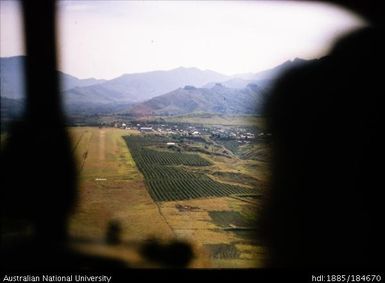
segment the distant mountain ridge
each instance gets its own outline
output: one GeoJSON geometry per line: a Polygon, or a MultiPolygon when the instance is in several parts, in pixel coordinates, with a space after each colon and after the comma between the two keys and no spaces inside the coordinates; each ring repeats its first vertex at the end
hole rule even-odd
{"type": "Polygon", "coordinates": [[[205,85],[201,88],[197,88],[193,86],[186,86],[183,88],[179,88],[171,92],[151,99],[145,102],[131,106],[127,112],[128,113],[135,116],[160,115],[184,115],[194,113],[226,114],[230,115],[239,114],[252,114],[261,115],[266,98],[273,85],[275,80],[283,73],[293,68],[312,62],[314,60],[305,60],[296,58],[293,60],[289,60],[280,65],[265,71],[254,74],[242,74],[229,80],[220,83],[216,82],[212,82],[205,85]]]}
{"type": "Polygon", "coordinates": [[[223,81],[230,77],[211,71],[203,71],[196,68],[185,68],[181,67],[167,71],[157,71],[141,73],[125,74],[119,77],[100,84],[97,84],[86,87],[79,87],[75,89],[68,90],[65,94],[69,100],[75,101],[79,99],[87,98],[94,101],[100,100],[101,103],[122,102],[128,103],[144,101],[171,91],[179,87],[187,85],[201,86],[212,81],[223,81]],[[101,93],[107,94],[102,97],[101,93]]]}
{"type": "Polygon", "coordinates": [[[62,90],[68,90],[77,87],[85,87],[89,86],[103,83],[107,81],[108,80],[91,78],[85,79],[79,79],[73,76],[64,73],[60,71],[58,71],[62,90]]]}
{"type": "Polygon", "coordinates": [[[25,57],[23,56],[18,56],[16,57],[12,57],[0,58],[0,91],[1,97],[5,97],[11,99],[22,99],[24,95],[24,75],[23,68],[25,57]]]}
{"type": "Polygon", "coordinates": [[[171,92],[151,99],[145,102],[131,106],[127,113],[135,116],[152,115],[181,115],[195,113],[208,113],[227,114],[231,115],[238,114],[256,114],[261,113],[264,99],[267,94],[263,89],[256,85],[250,84],[246,87],[242,89],[234,89],[226,87],[218,83],[211,88],[196,88],[192,86],[186,86],[183,88],[179,88],[171,92]]]}
{"type": "MultiPolygon", "coordinates": [[[[140,73],[126,74],[110,80],[100,80],[92,78],[86,79],[80,79],[62,72],[58,71],[65,109],[68,114],[74,113],[79,114],[114,113],[119,112],[143,114],[143,113],[166,114],[183,114],[195,112],[226,113],[251,113],[258,108],[251,107],[252,103],[257,103],[259,99],[257,94],[267,91],[282,72],[293,67],[310,62],[296,58],[268,70],[254,74],[241,74],[229,76],[212,71],[181,67],[166,71],[156,71],[140,73]]],[[[15,102],[12,102],[8,99],[19,100],[23,99],[24,79],[23,66],[25,59],[24,55],[14,57],[0,58],[1,97],[8,98],[6,105],[19,105],[15,102]]]]}
{"type": "MultiPolygon", "coordinates": [[[[226,81],[220,82],[225,86],[231,88],[243,88],[250,84],[257,84],[266,87],[270,87],[279,76],[288,70],[295,67],[314,61],[315,60],[307,60],[296,58],[292,60],[288,60],[281,64],[270,69],[256,73],[237,74],[232,76],[232,78],[226,81]]],[[[211,82],[203,87],[210,88],[215,85],[215,82],[211,82]]]]}
{"type": "MultiPolygon", "coordinates": [[[[6,97],[10,99],[22,99],[24,96],[24,90],[25,84],[23,67],[25,62],[25,56],[16,56],[12,57],[6,57],[0,58],[0,93],[2,97],[6,97]]],[[[73,76],[64,73],[60,71],[58,71],[59,78],[62,90],[66,90],[71,89],[77,87],[83,87],[102,83],[107,80],[100,80],[92,78],[84,79],[79,79],[73,76]]]]}

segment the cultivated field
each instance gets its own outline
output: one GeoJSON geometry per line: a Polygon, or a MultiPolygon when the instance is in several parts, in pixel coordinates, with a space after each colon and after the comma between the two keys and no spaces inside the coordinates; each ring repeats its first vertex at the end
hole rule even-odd
{"type": "Polygon", "coordinates": [[[250,189],[215,181],[205,174],[201,173],[190,172],[182,168],[176,166],[181,165],[196,167],[207,166],[213,164],[197,154],[189,153],[159,151],[151,149],[145,146],[153,145],[157,143],[164,143],[162,138],[158,138],[154,136],[139,137],[137,136],[126,136],[125,140],[139,169],[144,175],[151,197],[156,201],[165,201],[184,200],[200,198],[228,196],[234,194],[251,193],[250,189]]]}
{"type": "Polygon", "coordinates": [[[70,232],[72,237],[80,241],[75,247],[85,252],[124,259],[132,266],[153,266],[142,258],[138,251],[139,246],[152,237],[166,241],[181,239],[187,241],[193,246],[196,257],[190,267],[220,267],[239,268],[262,266],[263,250],[255,233],[255,216],[259,207],[258,198],[239,197],[233,193],[257,192],[254,185],[265,181],[266,171],[255,172],[259,167],[265,169],[260,161],[231,160],[220,156],[210,156],[202,154],[173,152],[163,149],[157,150],[156,144],[160,140],[144,142],[142,134],[135,130],[126,130],[111,128],[74,127],[70,129],[80,174],[79,200],[70,223],[70,232]],[[119,223],[123,245],[107,246],[105,240],[109,223],[119,223]],[[226,191],[227,187],[236,191],[226,191]]]}

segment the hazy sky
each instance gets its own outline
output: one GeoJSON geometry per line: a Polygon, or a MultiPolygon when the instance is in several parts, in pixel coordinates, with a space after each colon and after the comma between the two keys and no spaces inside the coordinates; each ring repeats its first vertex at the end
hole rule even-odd
{"type": "MultiPolygon", "coordinates": [[[[125,73],[172,69],[180,66],[214,70],[226,74],[253,72],[272,67],[285,61],[297,57],[308,59],[323,56],[335,39],[344,33],[363,25],[363,20],[347,11],[334,6],[328,6],[319,3],[246,1],[225,1],[169,1],[68,1],[59,1],[59,57],[60,69],[69,74],[82,78],[92,77],[109,79],[125,73]]],[[[1,36],[0,55],[3,57],[23,54],[23,46],[20,34],[21,30],[16,2],[1,0],[1,36]]]]}

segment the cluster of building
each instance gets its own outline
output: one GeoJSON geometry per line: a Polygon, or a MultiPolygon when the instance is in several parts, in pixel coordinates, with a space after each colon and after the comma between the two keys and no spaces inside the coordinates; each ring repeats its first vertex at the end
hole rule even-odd
{"type": "MultiPolygon", "coordinates": [[[[129,124],[121,122],[116,122],[113,126],[117,128],[128,129],[133,129],[138,130],[142,132],[153,133],[157,133],[173,135],[198,137],[202,135],[202,131],[193,126],[186,126],[182,124],[159,124],[141,123],[129,124]]],[[[209,129],[205,129],[206,131],[209,129]]]]}
{"type": "Polygon", "coordinates": [[[114,126],[118,128],[127,129],[133,129],[138,130],[144,133],[149,133],[169,135],[175,135],[185,137],[200,137],[204,135],[207,135],[215,139],[247,140],[251,141],[256,139],[265,138],[271,135],[271,134],[263,132],[255,128],[233,127],[220,127],[216,126],[210,127],[199,126],[190,124],[180,123],[179,124],[171,123],[160,124],[154,123],[136,123],[116,122],[114,126]]]}
{"type": "Polygon", "coordinates": [[[247,132],[246,129],[242,128],[232,128],[230,129],[221,129],[213,130],[211,134],[211,138],[224,139],[243,140],[248,139],[250,140],[255,139],[256,135],[255,133],[247,132]]]}

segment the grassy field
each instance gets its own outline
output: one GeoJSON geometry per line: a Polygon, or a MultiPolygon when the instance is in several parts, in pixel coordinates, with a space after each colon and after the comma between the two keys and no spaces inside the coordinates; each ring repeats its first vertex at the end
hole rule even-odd
{"type": "MultiPolygon", "coordinates": [[[[220,222],[212,215],[232,215],[237,212],[242,217],[249,217],[251,211],[256,211],[256,206],[242,200],[230,197],[218,197],[206,199],[196,199],[164,202],[158,203],[154,202],[146,187],[144,177],[137,167],[123,138],[127,135],[139,135],[138,131],[110,128],[73,127],[69,129],[73,142],[73,150],[76,157],[80,176],[79,181],[79,199],[74,213],[70,222],[70,235],[76,239],[87,239],[87,244],[80,244],[75,247],[87,253],[100,254],[106,256],[117,257],[137,266],[151,266],[140,258],[137,252],[138,246],[151,238],[158,238],[167,241],[177,238],[188,241],[193,247],[196,257],[190,267],[240,268],[261,266],[263,258],[263,248],[256,242],[254,237],[231,229],[236,223],[233,217],[224,217],[220,222]],[[107,228],[112,221],[119,223],[122,229],[122,239],[126,245],[110,247],[104,244],[107,228]]],[[[210,167],[209,174],[221,181],[223,176],[213,176],[216,171],[231,172],[252,176],[258,169],[258,164],[263,167],[258,161],[249,161],[235,159],[230,162],[228,158],[215,156],[208,158],[213,165],[200,167],[210,167]]],[[[266,173],[261,169],[257,178],[264,179],[266,173]]],[[[242,179],[233,181],[242,183],[242,179]]]]}
{"type": "Polygon", "coordinates": [[[159,214],[158,209],[145,189],[144,181],[135,164],[121,136],[129,133],[125,131],[116,129],[82,128],[71,128],[71,133],[74,143],[74,150],[80,172],[79,201],[74,215],[71,222],[71,235],[78,237],[104,239],[106,232],[107,226],[110,221],[119,221],[123,229],[122,240],[142,240],[154,235],[167,238],[173,235],[169,227],[159,214]]]}

